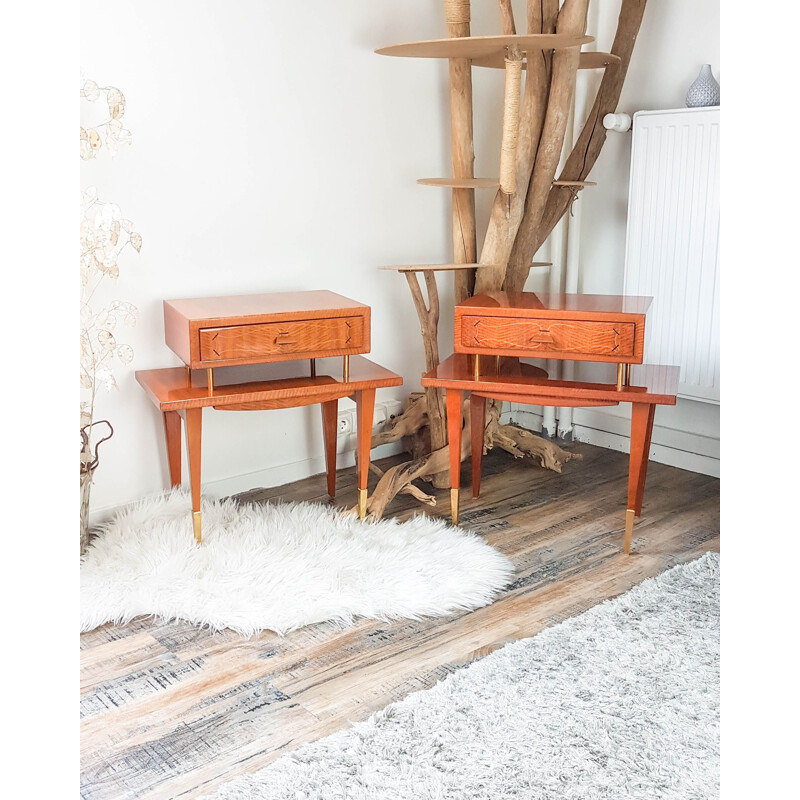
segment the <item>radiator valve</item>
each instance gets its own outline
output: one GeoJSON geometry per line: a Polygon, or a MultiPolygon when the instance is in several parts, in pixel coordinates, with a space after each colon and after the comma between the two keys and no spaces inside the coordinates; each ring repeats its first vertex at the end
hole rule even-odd
{"type": "Polygon", "coordinates": [[[603,125],[605,129],[620,132],[625,132],[630,130],[632,122],[630,115],[623,113],[609,113],[604,116],[603,121],[603,125]]]}

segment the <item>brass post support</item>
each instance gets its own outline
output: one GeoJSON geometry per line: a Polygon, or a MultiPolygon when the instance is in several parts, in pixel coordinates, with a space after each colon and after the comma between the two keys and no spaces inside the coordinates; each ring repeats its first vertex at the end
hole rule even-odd
{"type": "Polygon", "coordinates": [[[191,387],[191,368],[187,365],[185,368],[187,382],[191,387]]]}
{"type": "Polygon", "coordinates": [[[500,366],[501,360],[501,358],[498,354],[495,359],[495,367],[497,376],[499,376],[501,370],[500,366]]]}
{"type": "Polygon", "coordinates": [[[198,544],[201,543],[201,511],[196,511],[198,512],[193,512],[192,516],[194,535],[195,540],[198,544]]]}
{"type": "Polygon", "coordinates": [[[451,488],[450,499],[452,525],[458,525],[459,507],[459,488],[451,488]]]}
{"type": "Polygon", "coordinates": [[[365,487],[364,489],[358,489],[358,515],[359,519],[364,520],[366,513],[368,491],[365,487]]]}
{"type": "Polygon", "coordinates": [[[624,367],[624,383],[625,387],[630,386],[631,374],[631,363],[626,363],[624,367]]]}
{"type": "Polygon", "coordinates": [[[349,382],[349,354],[343,355],[343,382],[349,382]]]}
{"type": "Polygon", "coordinates": [[[617,367],[617,382],[616,387],[617,391],[621,391],[623,384],[623,364],[618,362],[617,367]]]}
{"type": "Polygon", "coordinates": [[[623,552],[629,555],[634,523],[635,510],[627,508],[625,518],[625,526],[623,542],[623,552]]]}
{"type": "Polygon", "coordinates": [[[476,382],[479,381],[480,370],[479,363],[479,355],[475,353],[474,358],[474,379],[476,382]]]}
{"type": "Polygon", "coordinates": [[[316,360],[312,358],[311,360],[310,358],[310,377],[314,378],[315,376],[316,378],[316,360]]]}
{"type": "Polygon", "coordinates": [[[213,396],[213,372],[212,368],[207,368],[207,376],[208,392],[208,396],[213,396]]]}

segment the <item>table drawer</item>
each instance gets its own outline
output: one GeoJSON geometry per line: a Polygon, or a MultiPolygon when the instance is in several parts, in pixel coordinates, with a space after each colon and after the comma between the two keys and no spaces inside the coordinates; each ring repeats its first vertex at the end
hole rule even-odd
{"type": "Polygon", "coordinates": [[[200,329],[199,333],[201,361],[208,362],[258,358],[264,356],[299,355],[312,352],[315,358],[359,350],[364,344],[364,317],[358,316],[290,321],[278,323],[271,323],[200,329]]]}
{"type": "Polygon", "coordinates": [[[463,316],[461,328],[461,345],[471,351],[481,348],[491,350],[539,352],[550,354],[575,354],[626,358],[634,355],[635,324],[631,322],[613,322],[581,320],[535,319],[463,316]]]}

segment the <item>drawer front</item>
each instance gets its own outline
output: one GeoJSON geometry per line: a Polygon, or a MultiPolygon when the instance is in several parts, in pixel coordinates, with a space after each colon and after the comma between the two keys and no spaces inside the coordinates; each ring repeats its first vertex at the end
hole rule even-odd
{"type": "Polygon", "coordinates": [[[471,350],[479,348],[549,353],[580,354],[590,356],[630,357],[634,355],[635,324],[631,322],[605,322],[582,320],[531,319],[490,317],[476,317],[464,316],[461,328],[461,345],[471,350]]]}
{"type": "Polygon", "coordinates": [[[208,328],[199,330],[200,344],[200,359],[205,362],[266,359],[289,355],[311,354],[315,357],[321,357],[326,354],[332,355],[362,349],[364,341],[364,317],[352,317],[330,318],[214,328],[208,328]]]}

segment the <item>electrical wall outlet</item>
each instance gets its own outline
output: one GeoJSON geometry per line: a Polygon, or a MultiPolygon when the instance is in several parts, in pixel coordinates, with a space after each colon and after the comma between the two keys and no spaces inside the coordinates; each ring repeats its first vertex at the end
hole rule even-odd
{"type": "Polygon", "coordinates": [[[347,410],[340,410],[338,414],[337,425],[337,435],[342,436],[350,434],[355,432],[355,415],[353,411],[347,410]]]}

